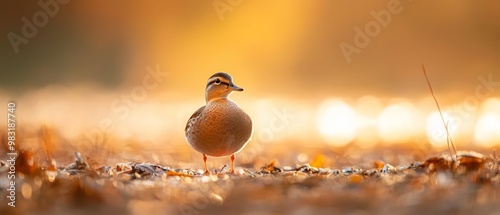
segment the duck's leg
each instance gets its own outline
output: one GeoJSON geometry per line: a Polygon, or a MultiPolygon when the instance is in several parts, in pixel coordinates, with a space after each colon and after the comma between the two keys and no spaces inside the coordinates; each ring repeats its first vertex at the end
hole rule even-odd
{"type": "Polygon", "coordinates": [[[231,156],[231,167],[229,171],[229,173],[234,173],[234,162],[235,158],[234,154],[232,155],[231,156]]]}
{"type": "Polygon", "coordinates": [[[205,170],[204,175],[209,175],[210,173],[207,167],[206,160],[207,162],[207,157],[204,153],[203,155],[204,167],[205,170]]]}

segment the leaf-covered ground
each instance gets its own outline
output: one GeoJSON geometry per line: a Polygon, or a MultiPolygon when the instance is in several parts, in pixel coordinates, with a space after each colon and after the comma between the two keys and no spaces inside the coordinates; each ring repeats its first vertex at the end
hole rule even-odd
{"type": "MultiPolygon", "coordinates": [[[[354,165],[338,168],[318,168],[307,164],[280,165],[276,162],[270,162],[260,168],[236,168],[236,174],[228,174],[225,166],[212,170],[212,175],[202,175],[200,170],[177,168],[148,163],[126,162],[109,165],[90,165],[75,152],[75,162],[65,166],[57,166],[54,161],[41,164],[33,162],[33,154],[28,151],[22,151],[16,162],[17,176],[17,199],[15,208],[7,206],[7,202],[4,198],[0,207],[2,214],[181,214],[359,214],[498,214],[500,210],[500,163],[495,153],[488,155],[471,152],[459,152],[456,160],[445,154],[406,164],[396,166],[380,161],[374,161],[369,164],[364,164],[365,169],[354,165]]],[[[6,179],[8,164],[3,160],[0,169],[0,178],[6,179]]],[[[1,196],[7,196],[5,180],[1,185],[1,196]]]]}

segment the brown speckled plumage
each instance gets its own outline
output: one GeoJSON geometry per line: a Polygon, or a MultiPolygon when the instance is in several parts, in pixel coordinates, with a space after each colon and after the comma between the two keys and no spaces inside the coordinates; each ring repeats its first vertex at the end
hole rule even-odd
{"type": "Polygon", "coordinates": [[[252,131],[252,122],[249,116],[239,108],[237,104],[230,100],[224,98],[212,101],[208,104],[197,111],[189,121],[188,124],[192,124],[186,130],[186,136],[189,144],[196,150],[207,155],[218,157],[231,155],[241,150],[250,138],[252,131]]]}

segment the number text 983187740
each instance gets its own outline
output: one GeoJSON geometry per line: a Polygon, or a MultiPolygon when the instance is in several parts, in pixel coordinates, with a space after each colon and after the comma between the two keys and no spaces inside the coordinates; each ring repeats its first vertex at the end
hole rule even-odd
{"type": "Polygon", "coordinates": [[[8,205],[15,208],[16,194],[16,185],[15,181],[16,175],[16,171],[15,164],[17,155],[16,148],[16,114],[15,116],[16,105],[13,101],[7,104],[7,130],[8,150],[7,154],[8,158],[9,171],[7,176],[10,181],[8,185],[7,192],[8,192],[7,197],[9,200],[8,205]]]}

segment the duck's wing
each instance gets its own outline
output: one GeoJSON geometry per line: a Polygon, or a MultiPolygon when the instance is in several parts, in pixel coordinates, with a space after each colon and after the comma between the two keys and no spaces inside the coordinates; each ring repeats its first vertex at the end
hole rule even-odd
{"type": "Polygon", "coordinates": [[[206,106],[204,106],[200,108],[194,112],[187,122],[185,129],[185,130],[186,135],[191,127],[201,115],[201,114],[203,111],[205,107],[206,106]]]}

